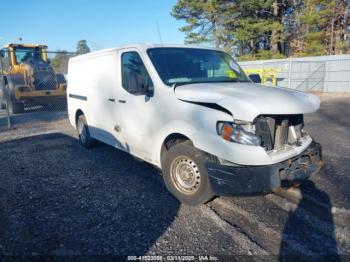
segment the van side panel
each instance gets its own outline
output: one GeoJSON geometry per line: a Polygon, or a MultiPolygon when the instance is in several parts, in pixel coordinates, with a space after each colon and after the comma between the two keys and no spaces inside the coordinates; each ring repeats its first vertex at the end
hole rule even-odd
{"type": "Polygon", "coordinates": [[[68,90],[67,95],[69,118],[71,123],[75,128],[75,113],[80,109],[84,114],[87,120],[90,130],[91,136],[99,140],[109,143],[113,138],[111,137],[108,122],[105,117],[112,114],[108,108],[108,99],[114,95],[118,76],[117,72],[118,68],[116,56],[117,50],[106,54],[101,54],[89,57],[71,59],[69,63],[68,80],[68,90]]]}

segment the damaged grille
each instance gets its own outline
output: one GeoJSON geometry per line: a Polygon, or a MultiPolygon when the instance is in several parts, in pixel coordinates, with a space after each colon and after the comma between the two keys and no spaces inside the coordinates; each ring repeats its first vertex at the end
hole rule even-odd
{"type": "Polygon", "coordinates": [[[33,75],[35,89],[38,90],[55,90],[57,85],[56,78],[54,72],[51,70],[42,70],[38,71],[35,71],[33,75]]]}
{"type": "Polygon", "coordinates": [[[267,151],[275,149],[276,150],[283,148],[286,145],[296,145],[300,142],[297,141],[302,137],[303,119],[303,115],[281,115],[277,116],[260,116],[256,119],[255,124],[255,134],[261,137],[262,145],[267,151]]]}

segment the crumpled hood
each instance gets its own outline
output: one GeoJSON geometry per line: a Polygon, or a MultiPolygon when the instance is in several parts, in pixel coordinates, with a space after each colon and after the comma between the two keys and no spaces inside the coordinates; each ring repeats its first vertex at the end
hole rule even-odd
{"type": "Polygon", "coordinates": [[[199,83],[179,86],[175,90],[175,94],[177,98],[184,101],[206,103],[214,103],[223,107],[231,112],[234,118],[238,120],[253,121],[258,115],[265,114],[303,114],[317,111],[320,105],[320,101],[317,96],[312,94],[284,88],[268,87],[251,83],[199,83]]]}

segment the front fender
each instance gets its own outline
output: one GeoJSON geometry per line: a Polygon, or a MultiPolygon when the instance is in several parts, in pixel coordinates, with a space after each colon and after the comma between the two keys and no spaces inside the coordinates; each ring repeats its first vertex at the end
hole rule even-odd
{"type": "Polygon", "coordinates": [[[196,134],[198,131],[196,127],[184,121],[178,120],[174,120],[176,121],[172,121],[158,131],[158,136],[157,134],[158,139],[156,145],[157,150],[156,150],[154,158],[155,160],[155,164],[159,167],[161,167],[161,149],[163,144],[167,137],[168,137],[173,134],[179,134],[187,137],[193,142],[194,146],[196,142],[195,132],[196,134]]]}
{"type": "Polygon", "coordinates": [[[179,134],[185,136],[190,139],[195,147],[201,150],[209,152],[206,149],[210,148],[205,137],[209,134],[217,136],[216,125],[218,121],[232,121],[232,116],[225,112],[201,105],[184,102],[182,102],[182,112],[177,112],[177,120],[170,120],[165,123],[167,124],[161,127],[154,137],[156,141],[156,151],[153,157],[155,164],[160,167],[161,165],[161,149],[163,144],[167,137],[173,134],[179,134]]]}

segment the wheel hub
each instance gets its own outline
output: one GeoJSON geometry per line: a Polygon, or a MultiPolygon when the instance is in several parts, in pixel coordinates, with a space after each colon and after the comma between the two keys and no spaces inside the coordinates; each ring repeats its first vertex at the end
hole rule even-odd
{"type": "Polygon", "coordinates": [[[183,193],[188,194],[194,194],[198,190],[200,183],[200,173],[198,168],[196,164],[193,160],[186,156],[177,157],[172,163],[171,168],[171,177],[173,182],[177,189],[183,193]]]}

